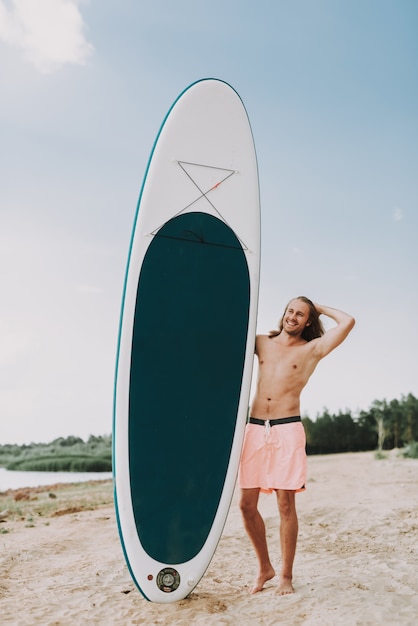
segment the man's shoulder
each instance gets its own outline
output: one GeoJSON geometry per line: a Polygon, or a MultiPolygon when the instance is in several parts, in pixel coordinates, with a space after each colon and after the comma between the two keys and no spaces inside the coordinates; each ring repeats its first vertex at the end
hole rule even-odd
{"type": "Polygon", "coordinates": [[[269,335],[261,334],[257,334],[256,337],[256,341],[259,342],[263,342],[267,340],[271,339],[269,335]]]}
{"type": "Polygon", "coordinates": [[[256,335],[255,344],[255,352],[259,357],[260,353],[260,352],[264,352],[266,344],[269,339],[269,335],[258,334],[256,335]]]}

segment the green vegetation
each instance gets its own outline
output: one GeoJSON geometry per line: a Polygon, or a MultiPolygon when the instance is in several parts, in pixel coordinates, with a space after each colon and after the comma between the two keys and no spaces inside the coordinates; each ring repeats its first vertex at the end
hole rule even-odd
{"type": "Polygon", "coordinates": [[[404,457],[413,458],[417,459],[418,457],[418,441],[414,441],[407,445],[403,452],[404,457]]]}
{"type": "Polygon", "coordinates": [[[65,438],[58,438],[48,444],[42,443],[19,446],[15,445],[0,445],[0,465],[9,470],[30,471],[63,471],[86,472],[103,472],[112,470],[111,435],[97,436],[91,435],[86,443],[79,437],[72,436],[65,438]]]}
{"type": "Polygon", "coordinates": [[[335,415],[330,414],[327,410],[313,422],[308,416],[303,418],[307,439],[307,454],[322,454],[374,450],[378,450],[381,454],[379,458],[383,458],[382,451],[397,448],[405,448],[404,454],[418,459],[418,399],[411,394],[399,400],[385,401],[374,401],[368,411],[362,411],[354,418],[349,411],[335,415]]]}
{"type": "MultiPolygon", "coordinates": [[[[308,454],[322,454],[376,450],[376,458],[385,458],[385,451],[395,448],[402,449],[402,455],[418,459],[418,399],[410,394],[398,400],[386,401],[374,401],[368,411],[362,411],[355,417],[348,411],[331,414],[326,410],[314,420],[304,416],[303,421],[306,433],[308,454]]],[[[35,471],[69,471],[92,472],[112,471],[112,446],[111,435],[99,436],[92,436],[85,442],[79,437],[58,438],[48,444],[10,445],[0,445],[0,465],[10,470],[35,471]]]]}

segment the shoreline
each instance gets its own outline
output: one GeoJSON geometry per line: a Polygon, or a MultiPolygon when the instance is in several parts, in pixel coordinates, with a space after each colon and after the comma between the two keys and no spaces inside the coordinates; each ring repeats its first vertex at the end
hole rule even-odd
{"type": "Polygon", "coordinates": [[[40,486],[48,486],[49,484],[81,482],[87,482],[94,480],[105,478],[112,478],[112,472],[63,472],[59,471],[55,472],[47,471],[29,471],[9,470],[3,466],[0,466],[0,494],[10,489],[28,488],[40,486]]]}
{"type": "MultiPolygon", "coordinates": [[[[337,626],[413,625],[418,613],[418,584],[416,578],[418,515],[418,460],[389,455],[386,459],[376,460],[372,451],[308,457],[307,491],[297,495],[299,537],[294,569],[295,595],[280,597],[274,593],[278,578],[268,582],[263,591],[253,595],[248,594],[256,573],[256,560],[242,524],[236,491],[219,545],[206,573],[189,597],[176,603],[162,605],[147,602],[136,588],[126,567],[116,525],[111,480],[102,485],[67,486],[53,485],[29,496],[39,498],[15,503],[27,508],[27,514],[0,523],[0,563],[2,575],[0,585],[0,609],[3,624],[71,626],[75,623],[110,625],[159,624],[178,626],[234,625],[337,626]],[[40,515],[35,513],[37,507],[51,507],[40,515]]],[[[274,496],[261,495],[260,509],[265,519],[272,560],[278,572],[280,562],[277,507],[274,496]]]]}

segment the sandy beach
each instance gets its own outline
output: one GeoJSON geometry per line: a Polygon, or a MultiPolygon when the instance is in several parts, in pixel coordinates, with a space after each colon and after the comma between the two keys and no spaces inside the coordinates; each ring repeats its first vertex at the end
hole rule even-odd
{"type": "MultiPolygon", "coordinates": [[[[250,596],[249,591],[256,572],[256,561],[242,525],[236,492],[219,546],[206,574],[188,598],[177,603],[161,605],[147,602],[135,588],[125,564],[120,545],[111,498],[111,483],[105,484],[106,494],[87,505],[60,508],[60,487],[55,486],[50,497],[55,510],[33,518],[6,515],[0,526],[0,615],[2,624],[56,626],[71,626],[76,624],[202,626],[212,625],[269,626],[277,625],[336,626],[415,625],[418,618],[418,460],[400,458],[393,450],[385,460],[376,460],[371,452],[309,457],[307,491],[297,496],[300,530],[294,573],[295,594],[283,598],[275,594],[277,578],[268,583],[262,592],[250,596]]],[[[277,569],[281,566],[275,496],[262,496],[261,508],[266,520],[272,559],[277,569]]]]}

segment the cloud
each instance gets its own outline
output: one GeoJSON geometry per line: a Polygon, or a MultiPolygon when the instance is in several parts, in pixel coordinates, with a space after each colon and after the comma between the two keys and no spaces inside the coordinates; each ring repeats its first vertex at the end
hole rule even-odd
{"type": "Polygon", "coordinates": [[[79,285],[77,289],[78,292],[84,294],[91,295],[95,295],[102,294],[104,290],[100,287],[85,284],[83,285],[79,285]]]}
{"type": "Polygon", "coordinates": [[[84,23],[77,4],[80,0],[12,0],[8,8],[4,0],[0,0],[0,40],[11,46],[22,50],[25,57],[39,72],[47,74],[53,72],[65,64],[84,64],[93,51],[93,46],[85,39],[84,30],[84,23]]]}
{"type": "Polygon", "coordinates": [[[395,222],[396,221],[401,221],[403,218],[404,217],[402,209],[398,207],[396,207],[393,209],[392,216],[395,222]]]}
{"type": "Polygon", "coordinates": [[[16,361],[30,350],[33,346],[33,336],[29,333],[23,333],[19,330],[15,330],[8,324],[0,319],[0,341],[2,348],[0,352],[0,367],[5,366],[16,361]]]}
{"type": "Polygon", "coordinates": [[[358,279],[358,275],[354,274],[348,274],[345,276],[345,280],[348,282],[356,282],[358,279]]]}

